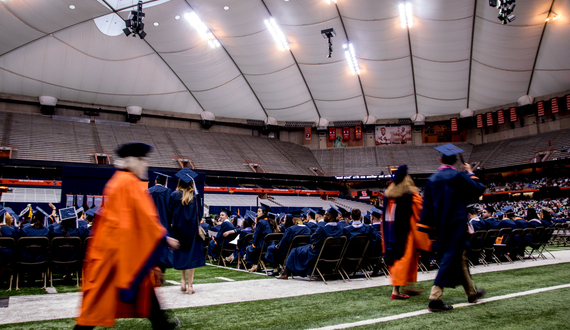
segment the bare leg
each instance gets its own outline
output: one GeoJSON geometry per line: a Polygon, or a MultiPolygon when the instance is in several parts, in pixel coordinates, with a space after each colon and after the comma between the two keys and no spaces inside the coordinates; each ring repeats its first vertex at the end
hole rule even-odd
{"type": "Polygon", "coordinates": [[[188,272],[188,283],[189,287],[188,289],[188,293],[191,294],[195,293],[194,289],[193,288],[193,283],[194,273],[194,269],[189,269],[188,272]]]}
{"type": "Polygon", "coordinates": [[[181,273],[181,291],[186,291],[186,270],[182,270],[181,273]]]}
{"type": "Polygon", "coordinates": [[[401,287],[397,286],[393,286],[392,296],[393,295],[399,296],[400,295],[399,288],[401,287]]]}

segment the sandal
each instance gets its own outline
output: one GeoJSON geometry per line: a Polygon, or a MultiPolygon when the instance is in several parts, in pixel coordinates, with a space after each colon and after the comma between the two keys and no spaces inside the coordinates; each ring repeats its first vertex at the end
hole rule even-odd
{"type": "Polygon", "coordinates": [[[398,299],[407,299],[411,297],[408,295],[402,294],[398,295],[392,294],[391,297],[391,299],[397,300],[398,299]]]}

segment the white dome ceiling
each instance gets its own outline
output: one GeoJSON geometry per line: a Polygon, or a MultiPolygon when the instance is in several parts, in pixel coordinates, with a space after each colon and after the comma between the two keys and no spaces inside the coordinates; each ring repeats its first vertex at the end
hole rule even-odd
{"type": "Polygon", "coordinates": [[[280,121],[317,121],[321,116],[331,121],[360,120],[369,114],[379,119],[408,118],[417,112],[427,116],[457,114],[465,108],[479,110],[514,102],[523,95],[539,96],[570,90],[570,0],[519,0],[515,9],[516,20],[508,25],[501,25],[495,8],[490,7],[487,0],[412,0],[414,23],[410,29],[401,27],[397,0],[338,0],[337,4],[327,4],[325,0],[173,0],[147,1],[144,6],[146,39],[117,35],[117,26],[122,24],[136,0],[0,0],[0,93],[35,96],[50,95],[62,100],[124,107],[133,105],[148,109],[195,114],[208,111],[219,117],[263,120],[270,116],[280,121]],[[222,45],[212,49],[183,16],[194,10],[222,45]],[[264,22],[272,15],[289,41],[290,50],[279,50],[264,22]],[[351,75],[342,46],[348,39],[354,46],[361,70],[360,75],[351,75]],[[337,35],[332,39],[334,50],[331,58],[327,58],[327,40],[322,37],[320,30],[333,27],[337,35]],[[556,13],[558,18],[545,23],[547,17],[556,13]]]}

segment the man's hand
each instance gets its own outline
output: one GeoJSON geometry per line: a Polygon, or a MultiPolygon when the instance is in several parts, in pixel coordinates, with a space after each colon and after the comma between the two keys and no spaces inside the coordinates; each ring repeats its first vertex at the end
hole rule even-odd
{"type": "Polygon", "coordinates": [[[167,236],[166,238],[166,242],[169,247],[174,250],[178,250],[180,246],[180,244],[178,240],[167,236]]]}
{"type": "Polygon", "coordinates": [[[54,210],[57,208],[50,202],[48,205],[54,210]]]}
{"type": "Polygon", "coordinates": [[[471,165],[467,163],[464,163],[463,165],[464,171],[468,172],[469,173],[473,173],[471,165]]]}

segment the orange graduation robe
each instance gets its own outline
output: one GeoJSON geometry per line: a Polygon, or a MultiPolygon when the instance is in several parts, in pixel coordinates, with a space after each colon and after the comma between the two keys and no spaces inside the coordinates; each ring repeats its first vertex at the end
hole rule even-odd
{"type": "Polygon", "coordinates": [[[86,254],[83,269],[84,274],[83,297],[80,315],[77,320],[77,325],[92,326],[113,326],[116,318],[146,318],[150,316],[151,304],[154,294],[154,289],[151,283],[149,269],[157,262],[157,253],[166,234],[165,228],[161,225],[156,208],[150,196],[142,186],[139,180],[133,173],[117,170],[105,186],[104,195],[108,198],[102,214],[96,218],[86,254]]]}

